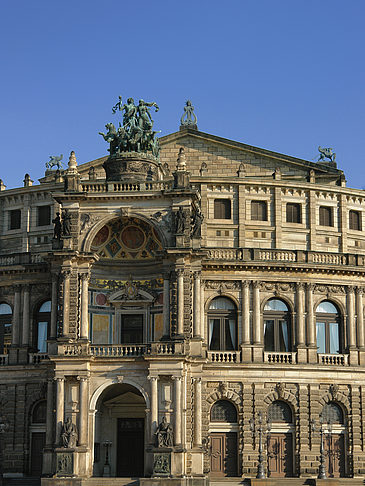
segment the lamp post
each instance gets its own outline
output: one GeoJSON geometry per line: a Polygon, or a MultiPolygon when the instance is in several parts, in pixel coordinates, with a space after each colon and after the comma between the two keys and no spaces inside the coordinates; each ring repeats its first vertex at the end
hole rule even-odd
{"type": "Polygon", "coordinates": [[[259,442],[258,455],[258,463],[256,479],[264,479],[266,478],[264,466],[263,441],[263,436],[266,432],[268,439],[271,428],[271,423],[268,421],[266,421],[266,428],[263,418],[262,412],[258,412],[256,420],[254,417],[249,420],[250,428],[254,439],[258,435],[259,442]]]}
{"type": "Polygon", "coordinates": [[[5,418],[4,417],[0,417],[0,486],[3,486],[3,462],[4,457],[3,450],[3,438],[2,440],[3,435],[6,431],[8,429],[9,425],[5,418]]]}
{"type": "MultiPolygon", "coordinates": [[[[320,424],[319,428],[320,438],[320,463],[318,471],[318,479],[327,479],[326,472],[325,462],[324,441],[323,419],[322,413],[319,420],[320,424]]],[[[318,429],[315,424],[314,420],[311,420],[311,428],[313,433],[318,432],[318,429]]]]}
{"type": "Polygon", "coordinates": [[[104,446],[106,450],[105,459],[105,463],[103,469],[103,477],[111,477],[111,469],[109,461],[109,450],[112,445],[112,442],[108,440],[106,440],[103,442],[103,446],[104,446]]]}

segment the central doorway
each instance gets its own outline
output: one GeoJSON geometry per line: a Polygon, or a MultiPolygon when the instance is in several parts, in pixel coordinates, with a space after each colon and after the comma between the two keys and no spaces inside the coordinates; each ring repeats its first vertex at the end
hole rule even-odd
{"type": "Polygon", "coordinates": [[[145,424],[146,408],[146,402],[139,390],[131,385],[122,383],[112,385],[105,389],[99,398],[96,406],[97,410],[95,416],[94,459],[93,476],[98,477],[144,477],[145,461],[146,428],[145,424]]]}
{"type": "Polygon", "coordinates": [[[119,477],[138,477],[143,476],[144,472],[144,419],[140,418],[118,418],[117,433],[117,468],[116,475],[119,477]]]}

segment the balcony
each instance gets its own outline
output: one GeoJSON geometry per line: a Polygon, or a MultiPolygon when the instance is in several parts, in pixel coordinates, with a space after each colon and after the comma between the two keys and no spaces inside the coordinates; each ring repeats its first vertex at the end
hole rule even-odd
{"type": "Polygon", "coordinates": [[[264,362],[266,363],[283,364],[295,364],[297,360],[296,358],[298,353],[294,352],[264,352],[264,362]]]}
{"type": "Polygon", "coordinates": [[[29,356],[29,364],[40,364],[49,361],[49,357],[48,354],[44,353],[30,353],[29,356]]]}
{"type": "Polygon", "coordinates": [[[89,349],[90,349],[90,354],[96,357],[121,358],[126,357],[135,357],[142,356],[149,353],[150,349],[149,345],[145,345],[91,345],[89,349]]]}
{"type": "Polygon", "coordinates": [[[87,181],[81,183],[81,191],[85,193],[91,194],[110,193],[129,193],[144,192],[159,191],[167,189],[171,189],[172,185],[172,181],[155,181],[133,182],[134,183],[126,182],[109,182],[99,181],[91,182],[87,181]]]}
{"type": "Polygon", "coordinates": [[[208,351],[207,354],[208,360],[212,362],[223,363],[238,363],[242,361],[241,356],[241,352],[239,351],[208,351]]]}
{"type": "Polygon", "coordinates": [[[346,366],[349,364],[348,361],[348,355],[346,354],[318,354],[318,363],[320,364],[327,365],[342,366],[346,366]]]}

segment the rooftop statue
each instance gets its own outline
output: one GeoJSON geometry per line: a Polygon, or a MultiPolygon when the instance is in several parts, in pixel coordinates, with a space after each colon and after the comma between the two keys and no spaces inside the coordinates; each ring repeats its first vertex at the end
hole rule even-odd
{"type": "Polygon", "coordinates": [[[157,132],[152,130],[153,124],[150,109],[154,106],[156,113],[159,109],[158,105],[154,102],[146,102],[140,99],[137,107],[133,98],[128,98],[126,103],[123,104],[122,98],[120,95],[118,102],[113,106],[112,111],[114,115],[119,111],[123,111],[123,118],[118,129],[111,123],[106,124],[107,133],[99,132],[99,134],[103,136],[104,140],[110,143],[109,151],[112,157],[124,152],[138,152],[151,153],[154,157],[158,158],[160,149],[158,141],[156,137],[157,132]]]}
{"type": "Polygon", "coordinates": [[[181,127],[192,128],[197,129],[197,118],[195,114],[194,113],[194,107],[192,106],[192,102],[189,100],[186,101],[186,105],[184,108],[184,114],[182,115],[180,123],[181,123],[181,127]]]}
{"type": "Polygon", "coordinates": [[[61,156],[50,156],[50,159],[45,165],[47,169],[51,169],[56,166],[59,171],[62,167],[62,164],[63,154],[59,155],[61,156]]]}
{"type": "Polygon", "coordinates": [[[333,148],[329,147],[330,148],[323,148],[319,146],[318,149],[320,156],[318,160],[318,162],[322,160],[325,160],[325,158],[328,158],[331,162],[335,162],[336,160],[336,153],[333,152],[333,148]]]}

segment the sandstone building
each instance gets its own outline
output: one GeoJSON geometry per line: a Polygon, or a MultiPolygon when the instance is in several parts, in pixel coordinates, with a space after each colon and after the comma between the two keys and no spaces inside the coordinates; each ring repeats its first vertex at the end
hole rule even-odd
{"type": "Polygon", "coordinates": [[[8,190],[0,184],[0,407],[3,474],[6,478],[42,477],[42,484],[112,484],[108,478],[139,477],[144,483],[161,482],[164,477],[176,478],[176,484],[199,484],[225,477],[256,478],[258,464],[260,411],[262,419],[263,467],[266,475],[284,485],[286,478],[298,478],[298,485],[318,475],[322,429],[326,476],[348,478],[352,485],[365,474],[365,345],[364,322],[365,258],[365,192],[347,187],[344,175],[332,161],[314,163],[200,132],[195,125],[183,125],[178,132],[160,138],[161,158],[141,152],[124,152],[117,161],[122,170],[115,181],[105,175],[106,157],[79,165],[73,152],[66,170],[48,170],[38,185],[25,176],[24,187],[8,190]],[[170,425],[171,441],[158,444],[158,428],[164,416],[170,425]],[[75,444],[61,440],[67,418],[74,427],[75,444]],[[61,214],[62,236],[53,233],[57,212],[61,214]]]}

